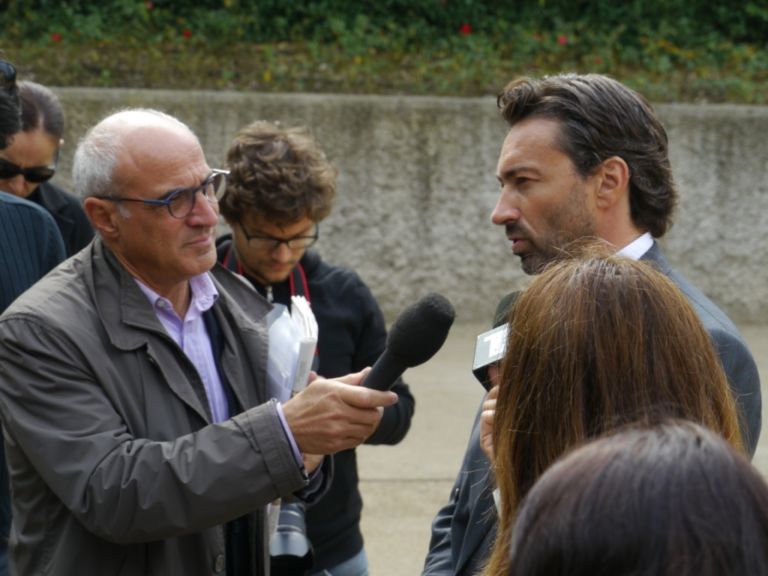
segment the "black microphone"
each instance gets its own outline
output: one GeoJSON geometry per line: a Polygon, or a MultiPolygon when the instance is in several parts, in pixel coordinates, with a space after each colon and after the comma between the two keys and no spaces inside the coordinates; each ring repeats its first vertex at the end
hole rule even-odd
{"type": "Polygon", "coordinates": [[[455,311],[451,303],[440,294],[430,293],[401,312],[391,327],[387,340],[387,346],[364,381],[363,386],[379,390],[388,390],[407,368],[414,367],[427,361],[439,350],[445,341],[455,317],[455,311]]]}

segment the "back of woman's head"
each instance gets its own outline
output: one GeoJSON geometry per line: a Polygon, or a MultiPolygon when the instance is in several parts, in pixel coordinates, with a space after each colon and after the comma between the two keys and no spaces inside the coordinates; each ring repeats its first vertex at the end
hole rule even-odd
{"type": "Polygon", "coordinates": [[[21,103],[22,121],[22,130],[28,132],[40,129],[57,141],[63,137],[65,122],[64,110],[57,96],[47,87],[31,81],[20,81],[19,86],[19,95],[21,103]]]}
{"type": "Polygon", "coordinates": [[[716,430],[737,446],[741,444],[733,399],[709,336],[688,301],[671,280],[645,263],[609,254],[598,245],[577,246],[577,256],[558,261],[538,276],[519,298],[511,313],[507,352],[502,364],[494,440],[499,468],[508,463],[521,495],[532,485],[538,475],[568,448],[625,423],[672,417],[691,419],[716,430]]]}
{"type": "Polygon", "coordinates": [[[757,470],[717,434],[691,422],[669,421],[654,426],[629,428],[587,444],[565,456],[545,472],[523,500],[512,533],[510,574],[529,576],[755,576],[768,575],[768,487],[757,470]]]}
{"type": "MultiPolygon", "coordinates": [[[[508,536],[519,501],[547,467],[568,450],[604,432],[634,422],[651,423],[666,418],[681,418],[698,422],[720,433],[737,448],[742,449],[734,401],[710,338],[687,299],[668,278],[645,263],[610,254],[604,245],[585,243],[570,248],[573,256],[554,263],[537,277],[517,301],[511,313],[507,349],[502,365],[494,428],[496,476],[501,498],[499,536],[508,536]]],[[[503,556],[497,546],[489,574],[503,573],[503,556]]]]}

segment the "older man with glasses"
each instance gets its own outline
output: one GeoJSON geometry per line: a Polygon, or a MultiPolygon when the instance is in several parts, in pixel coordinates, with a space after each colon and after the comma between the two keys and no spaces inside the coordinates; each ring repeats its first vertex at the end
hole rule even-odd
{"type": "Polygon", "coordinates": [[[14,525],[10,547],[17,574],[101,574],[268,575],[268,505],[278,498],[316,499],[330,482],[330,463],[323,456],[358,445],[377,429],[383,408],[397,402],[397,395],[357,386],[366,374],[351,374],[337,380],[315,379],[304,391],[283,403],[269,399],[266,382],[267,346],[265,317],[271,306],[236,275],[216,265],[214,234],[218,220],[217,192],[227,175],[208,166],[197,137],[179,120],[155,110],[131,109],[108,116],[88,132],[74,155],[74,182],[97,234],[96,240],[16,301],[0,321],[0,411],[7,434],[8,459],[14,498],[14,525]]]}
{"type": "MultiPolygon", "coordinates": [[[[383,315],[370,290],[354,271],[327,264],[311,247],[319,238],[319,224],[330,212],[336,188],[336,171],[306,130],[259,121],[247,126],[237,134],[227,153],[227,166],[231,173],[221,203],[221,212],[233,231],[217,241],[219,260],[230,269],[244,275],[257,290],[270,300],[290,307],[292,295],[300,295],[308,299],[318,324],[318,350],[316,370],[325,377],[336,377],[373,364],[384,350],[387,336],[383,315]]],[[[309,572],[314,576],[365,576],[369,570],[359,525],[363,499],[359,491],[355,451],[350,449],[334,454],[334,479],[327,495],[306,510],[307,535],[314,550],[314,565],[309,572]]],[[[401,400],[395,405],[387,408],[375,433],[366,441],[370,444],[396,444],[403,439],[409,428],[414,409],[414,400],[406,384],[399,378],[393,388],[401,400]]],[[[279,561],[286,562],[281,553],[279,561]]]]}
{"type": "MultiPolygon", "coordinates": [[[[61,235],[53,219],[46,211],[34,204],[7,193],[0,181],[0,314],[20,294],[63,260],[65,251],[61,235]]],[[[0,60],[0,151],[12,142],[22,127],[15,68],[8,62],[0,60]]],[[[7,554],[7,544],[11,521],[11,509],[4,450],[0,433],[0,576],[8,575],[7,554]]]]}

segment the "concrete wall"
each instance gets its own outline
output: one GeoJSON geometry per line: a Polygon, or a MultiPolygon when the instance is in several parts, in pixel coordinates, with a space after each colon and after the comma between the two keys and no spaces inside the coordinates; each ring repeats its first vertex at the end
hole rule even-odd
{"type": "MultiPolygon", "coordinates": [[[[508,248],[502,230],[491,225],[489,216],[499,190],[494,173],[499,148],[506,129],[497,116],[494,97],[467,99],[436,98],[77,89],[56,89],[67,109],[68,128],[57,182],[68,187],[72,152],[85,130],[108,112],[124,106],[153,106],[180,117],[200,136],[211,167],[220,165],[226,148],[237,129],[256,119],[279,120],[288,125],[307,124],[341,172],[335,211],[321,227],[320,249],[327,261],[356,268],[378,298],[388,318],[393,320],[400,310],[429,291],[438,291],[454,302],[459,323],[489,319],[499,296],[527,281],[508,248]]],[[[768,129],[768,108],[736,106],[658,105],[658,110],[670,132],[672,161],[682,197],[675,225],[662,242],[671,261],[740,323],[768,323],[768,252],[764,243],[768,235],[768,151],[764,142],[768,129]]]]}

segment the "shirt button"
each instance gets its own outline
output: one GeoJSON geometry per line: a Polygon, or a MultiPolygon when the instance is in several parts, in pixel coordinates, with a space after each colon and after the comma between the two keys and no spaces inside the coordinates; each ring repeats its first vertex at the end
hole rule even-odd
{"type": "Polygon", "coordinates": [[[225,560],[224,555],[220,554],[216,556],[214,563],[214,569],[215,573],[219,574],[225,571],[225,560]]]}

